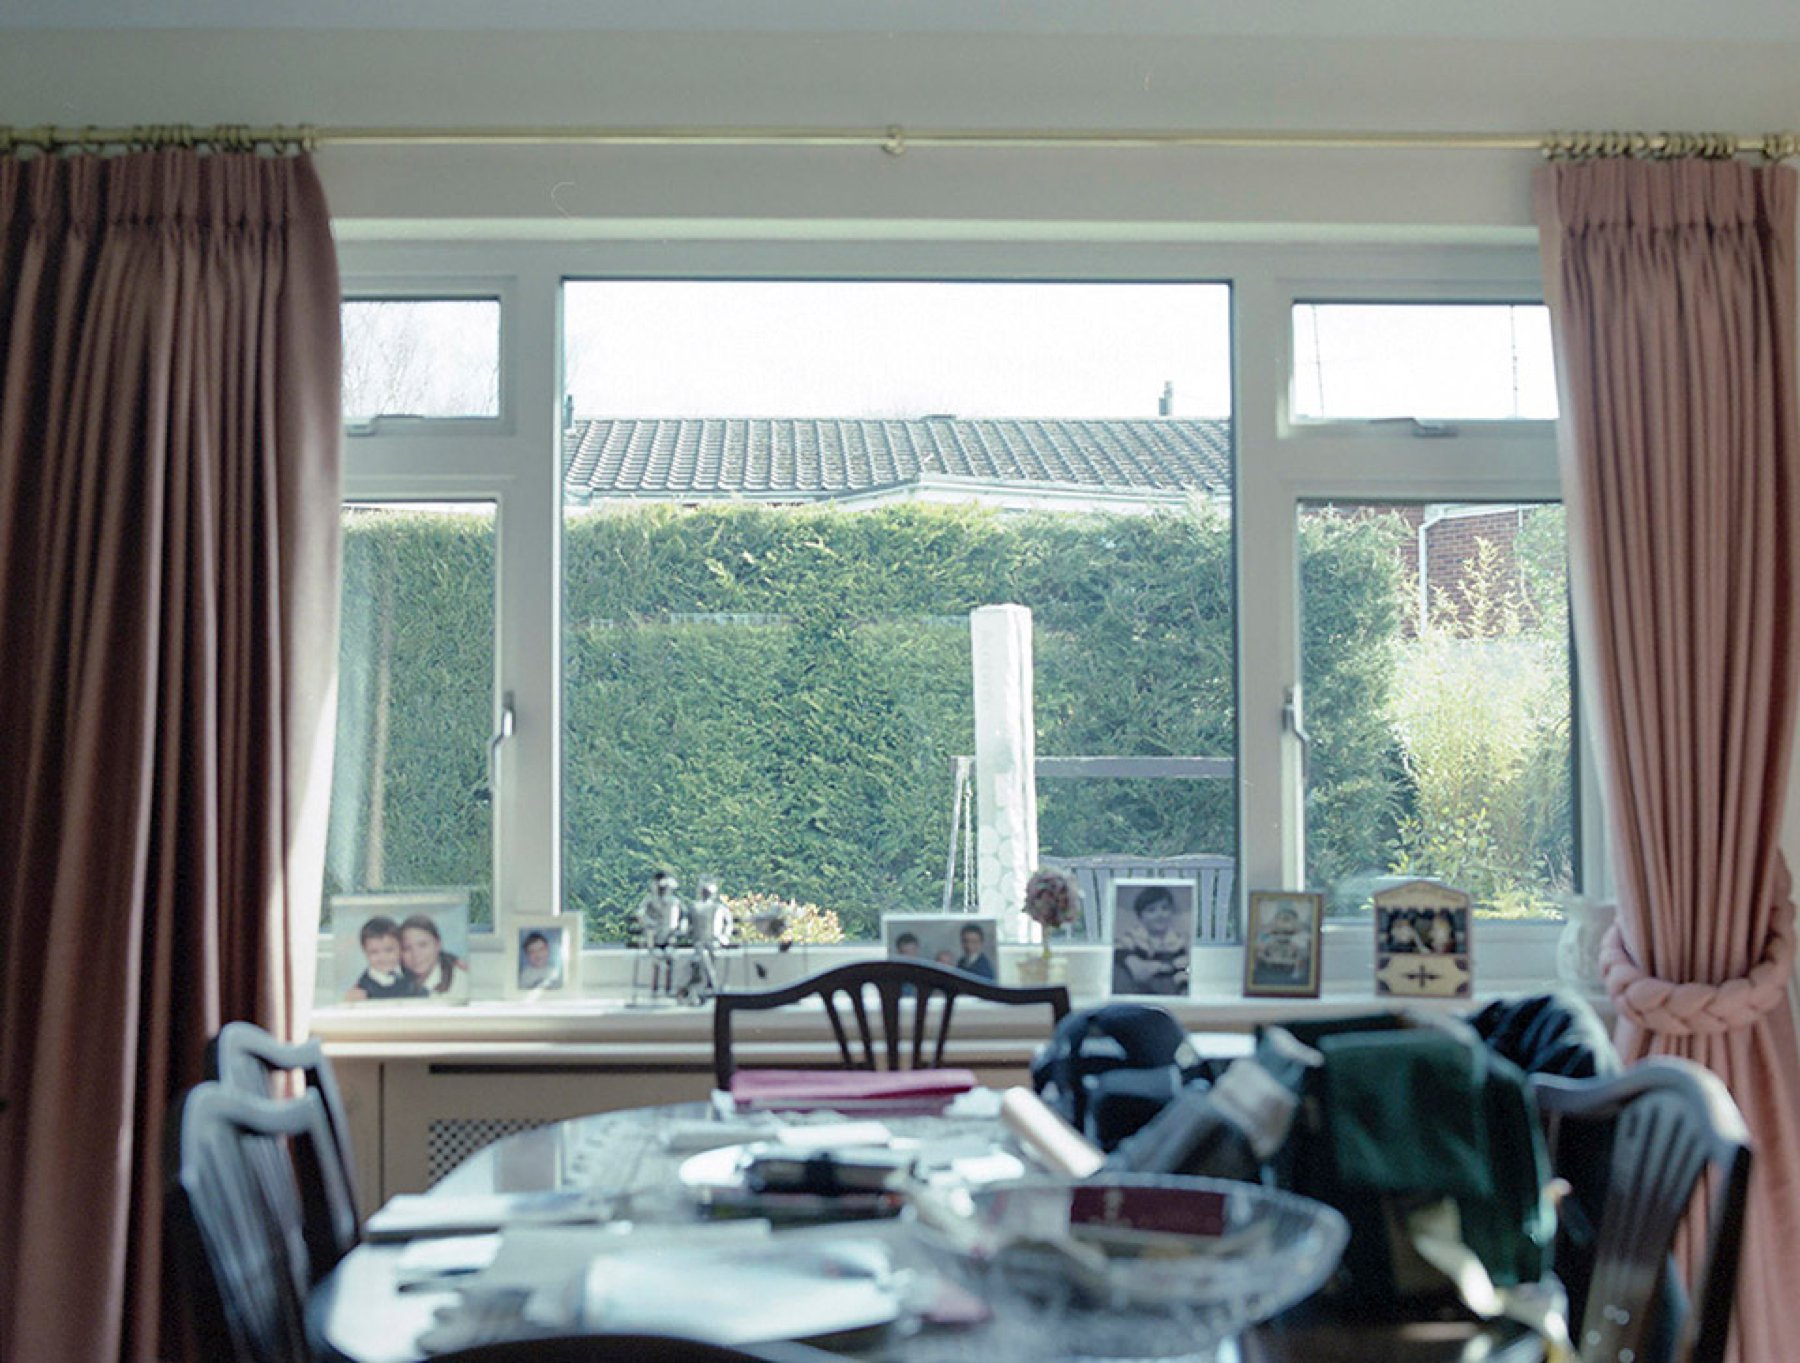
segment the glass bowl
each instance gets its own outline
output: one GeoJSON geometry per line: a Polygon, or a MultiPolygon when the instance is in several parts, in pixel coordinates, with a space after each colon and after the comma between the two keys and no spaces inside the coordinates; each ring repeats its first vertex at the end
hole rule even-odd
{"type": "Polygon", "coordinates": [[[1117,1359],[1198,1354],[1303,1300],[1323,1286],[1335,1270],[1348,1238],[1348,1224],[1335,1209],[1313,1200],[1247,1182],[1193,1176],[1101,1174],[1086,1180],[1034,1179],[971,1190],[957,1200],[962,1216],[933,1218],[932,1229],[949,1242],[964,1275],[1000,1315],[1023,1311],[1054,1320],[1056,1336],[1071,1357],[1117,1359]]]}

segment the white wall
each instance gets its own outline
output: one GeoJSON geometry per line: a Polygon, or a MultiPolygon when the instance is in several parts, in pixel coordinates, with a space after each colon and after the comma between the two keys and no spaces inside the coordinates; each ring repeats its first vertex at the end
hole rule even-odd
{"type": "MultiPolygon", "coordinates": [[[[1559,128],[1719,129],[1743,132],[1800,124],[1800,45],[1787,30],[1752,42],[1750,28],[1714,41],[1409,37],[1292,38],[1179,33],[1054,32],[1043,22],[1006,31],[518,32],[0,29],[0,124],[311,123],[323,126],[553,124],[1358,129],[1536,132],[1559,128]]],[[[597,222],[742,219],[957,220],[979,223],[1115,224],[1178,237],[1212,223],[1249,235],[1350,224],[1393,232],[1480,233],[1529,227],[1528,153],[914,151],[897,158],[874,150],[496,149],[326,148],[318,159],[335,211],[349,232],[429,218],[458,224],[452,230],[586,232],[597,222]]]]}

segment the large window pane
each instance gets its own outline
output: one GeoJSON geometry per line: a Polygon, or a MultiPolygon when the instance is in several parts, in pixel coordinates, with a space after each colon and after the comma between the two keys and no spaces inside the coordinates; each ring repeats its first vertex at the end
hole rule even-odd
{"type": "Polygon", "coordinates": [[[1427,420],[1489,420],[1554,419],[1557,414],[1548,309],[1541,305],[1475,304],[1384,304],[1300,303],[1293,308],[1294,365],[1291,410],[1298,419],[1338,420],[1404,418],[1427,420]]]}
{"type": "Polygon", "coordinates": [[[1305,721],[1311,739],[1306,808],[1308,882],[1327,891],[1334,912],[1366,910],[1371,892],[1415,875],[1436,878],[1474,895],[1479,913],[1512,917],[1547,915],[1573,886],[1575,859],[1565,541],[1561,506],[1498,504],[1360,504],[1338,502],[1305,504],[1300,517],[1305,721]]]}
{"type": "Polygon", "coordinates": [[[343,511],[344,555],[338,722],[326,874],[326,895],[439,888],[467,890],[473,923],[492,923],[492,803],[489,789],[488,742],[493,726],[494,679],[496,505],[485,502],[353,504],[343,511]]]}
{"type": "MultiPolygon", "coordinates": [[[[958,757],[974,752],[968,611],[985,604],[1019,601],[1034,610],[1040,755],[1233,757],[1228,296],[1222,286],[909,283],[715,283],[634,281],[566,285],[565,363],[573,415],[565,437],[564,882],[567,907],[585,912],[597,940],[619,940],[653,870],[717,876],[727,897],[764,894],[819,907],[851,938],[874,938],[881,912],[934,910],[966,887],[946,880],[958,757]]],[[[1229,779],[1179,783],[1110,778],[1039,783],[1044,856],[1236,853],[1235,807],[1229,779]]]]}
{"type": "Polygon", "coordinates": [[[367,423],[381,417],[492,418],[499,414],[499,366],[500,302],[492,299],[423,300],[348,300],[342,305],[343,357],[343,412],[347,423],[367,423]]]}

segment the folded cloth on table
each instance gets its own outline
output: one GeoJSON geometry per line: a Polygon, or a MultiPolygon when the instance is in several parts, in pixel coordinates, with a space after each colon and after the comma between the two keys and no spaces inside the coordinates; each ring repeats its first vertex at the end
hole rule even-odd
{"type": "Polygon", "coordinates": [[[730,1093],[738,1111],[827,1109],[839,1111],[938,1112],[959,1095],[979,1086],[974,1072],[960,1067],[928,1070],[890,1071],[832,1071],[773,1069],[740,1070],[731,1076],[730,1093]]]}

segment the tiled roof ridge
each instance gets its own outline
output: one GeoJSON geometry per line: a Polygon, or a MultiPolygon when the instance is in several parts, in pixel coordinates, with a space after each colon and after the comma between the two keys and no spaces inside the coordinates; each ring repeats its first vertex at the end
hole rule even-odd
{"type": "Polygon", "coordinates": [[[578,417],[564,434],[564,490],[575,498],[615,495],[728,495],[743,493],[807,496],[860,492],[910,482],[930,474],[1002,484],[1080,486],[1121,491],[1230,493],[1231,425],[1229,418],[1168,417],[1068,418],[932,417],[578,417]]]}

